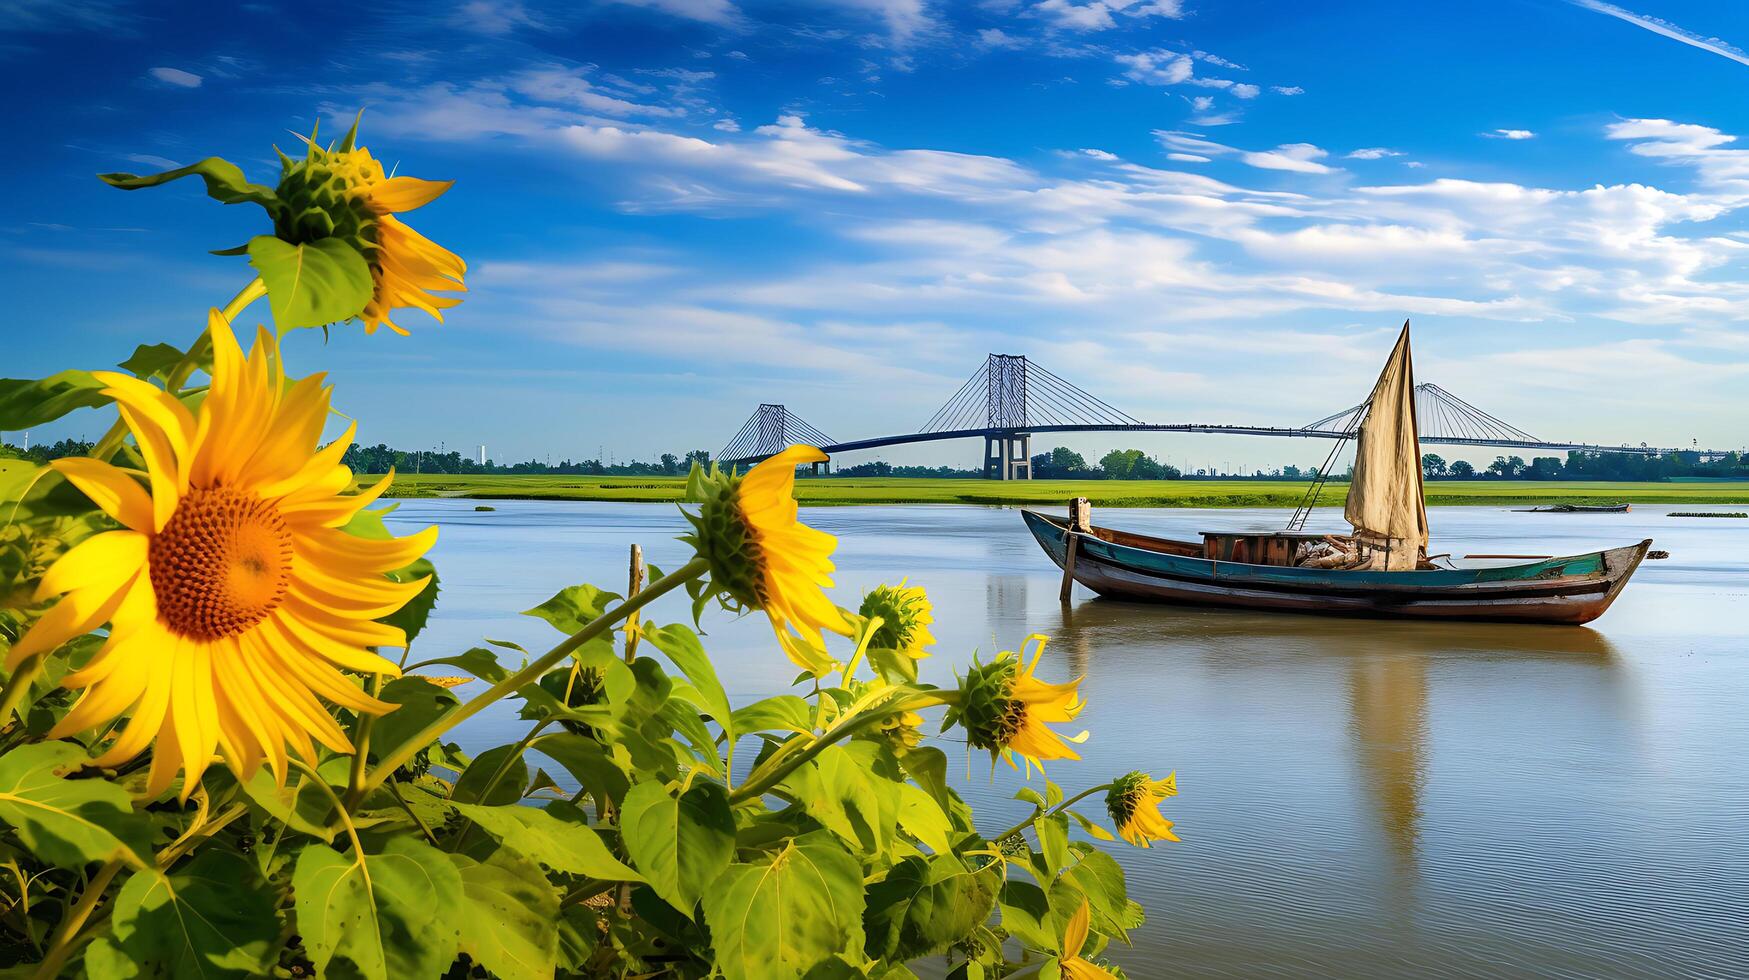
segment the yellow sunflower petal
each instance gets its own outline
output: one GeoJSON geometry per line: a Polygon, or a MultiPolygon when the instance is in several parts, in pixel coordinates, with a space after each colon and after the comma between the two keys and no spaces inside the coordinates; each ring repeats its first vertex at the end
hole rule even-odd
{"type": "Polygon", "coordinates": [[[124,471],[106,462],[84,457],[66,457],[52,461],[49,465],[87,496],[100,509],[128,528],[138,531],[154,531],[152,499],[136,480],[124,471]]]}
{"type": "Polygon", "coordinates": [[[368,191],[368,198],[373,208],[385,213],[395,213],[413,210],[433,201],[451,188],[455,181],[434,181],[398,175],[371,186],[368,191]]]}

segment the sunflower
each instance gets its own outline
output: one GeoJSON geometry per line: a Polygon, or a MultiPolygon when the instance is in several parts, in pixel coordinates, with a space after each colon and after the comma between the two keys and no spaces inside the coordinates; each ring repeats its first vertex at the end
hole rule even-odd
{"type": "Polygon", "coordinates": [[[64,686],[85,692],[48,737],[59,738],[132,715],[96,764],[114,766],[153,746],[148,788],[161,793],[182,770],[185,799],[219,750],[243,780],[265,761],[283,786],[290,751],[313,761],[316,742],[343,754],[353,747],[318,697],[353,711],[380,714],[394,707],[368,696],[342,670],[394,674],[399,670],[371,648],[405,645],[403,630],[373,621],[393,612],[426,587],[426,579],[397,583],[384,576],[423,555],[435,540],[436,527],[403,539],[369,540],[339,529],[387,488],[392,475],[359,495],[342,496],[353,476],[339,461],[355,430],[316,450],[329,413],[329,392],[318,375],[291,382],[281,376],[275,339],[263,330],[246,359],[227,323],[215,310],[208,316],[214,356],[209,393],[195,412],[148,382],[112,372],[98,372],[145,460],[147,488],[131,472],[90,458],[65,458],[50,464],[124,528],[99,534],[74,547],[46,572],[38,588],[38,600],[62,596],[11,650],[8,667],[108,623],[108,637],[89,663],[64,677],[64,686]]]}
{"type": "Polygon", "coordinates": [[[1029,772],[1035,764],[1043,773],[1043,760],[1080,758],[1068,743],[1085,741],[1087,732],[1066,739],[1050,728],[1049,724],[1071,722],[1084,707],[1077,693],[1080,678],[1061,684],[1048,684],[1036,678],[1035,671],[1048,639],[1037,634],[1028,637],[1026,643],[1038,642],[1030,663],[1022,664],[1022,656],[1007,650],[989,664],[975,665],[962,682],[956,704],[947,721],[964,723],[970,746],[985,749],[1017,766],[1013,757],[1020,756],[1029,772]]]}
{"type": "Polygon", "coordinates": [[[728,603],[743,609],[764,610],[784,650],[797,665],[817,676],[830,669],[832,658],[825,651],[822,630],[849,636],[853,627],[822,590],[830,587],[836,537],[801,523],[794,495],[794,469],[800,464],[827,460],[827,455],[812,446],[794,445],[753,467],[745,476],[694,467],[688,495],[700,504],[699,514],[684,514],[696,531],[684,537],[709,564],[713,585],[728,603]]]}
{"type": "Polygon", "coordinates": [[[1175,773],[1162,780],[1154,780],[1145,772],[1131,772],[1113,783],[1106,796],[1107,810],[1120,835],[1136,847],[1150,847],[1153,840],[1180,841],[1173,831],[1173,823],[1163,818],[1157,805],[1165,799],[1177,795],[1175,773]]]}
{"type": "Polygon", "coordinates": [[[1117,976],[1105,968],[1082,958],[1080,954],[1086,943],[1090,927],[1090,906],[1086,898],[1067,923],[1059,961],[1060,974],[1063,980],[1117,980],[1117,976]]]}
{"type": "Polygon", "coordinates": [[[276,235],[293,243],[340,236],[364,255],[371,268],[373,295],[359,315],[368,334],[383,326],[403,336],[409,332],[389,319],[394,308],[421,308],[441,323],[443,310],[459,304],[460,299],[436,295],[434,291],[464,291],[465,261],[424,237],[394,216],[430,203],[449,189],[454,181],[432,181],[406,176],[389,177],[367,147],[356,146],[357,121],[338,148],[321,148],[311,134],[305,159],[298,161],[281,154],[281,178],[275,193],[285,206],[276,223],[276,235]]]}
{"type": "Polygon", "coordinates": [[[936,642],[928,627],[933,621],[932,608],[923,587],[909,587],[903,580],[899,586],[882,585],[866,594],[859,610],[860,615],[869,619],[879,617],[882,623],[875,631],[869,646],[898,651],[913,660],[920,660],[929,656],[925,648],[936,642]]]}

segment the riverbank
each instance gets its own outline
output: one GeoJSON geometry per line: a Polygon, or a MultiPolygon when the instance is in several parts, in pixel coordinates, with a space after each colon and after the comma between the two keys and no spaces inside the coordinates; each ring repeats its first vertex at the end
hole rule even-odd
{"type": "MultiPolygon", "coordinates": [[[[1057,505],[1081,495],[1102,506],[1196,508],[1217,507],[1293,507],[1300,503],[1307,485],[1298,481],[1212,480],[1137,481],[1073,480],[998,481],[957,479],[843,478],[798,479],[795,494],[804,505],[933,503],[1033,505],[1057,505]]],[[[1428,505],[1535,505],[1559,502],[1704,505],[1749,503],[1749,482],[1620,483],[1547,481],[1441,481],[1426,484],[1428,505]]],[[[427,475],[399,473],[389,496],[420,498],[455,497],[485,500],[508,499],[665,502],[683,500],[685,481],[682,477],[600,477],[549,475],[427,475]]],[[[1331,483],[1321,492],[1320,505],[1339,505],[1345,500],[1347,485],[1331,483]]],[[[360,477],[361,482],[374,482],[375,477],[360,477]]]]}

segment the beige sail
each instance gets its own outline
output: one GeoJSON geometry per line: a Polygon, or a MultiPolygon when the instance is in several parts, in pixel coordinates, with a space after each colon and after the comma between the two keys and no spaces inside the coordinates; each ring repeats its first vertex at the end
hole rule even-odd
{"type": "Polygon", "coordinates": [[[1353,525],[1355,542],[1372,553],[1366,567],[1389,570],[1415,570],[1429,541],[1416,414],[1409,326],[1407,322],[1376,384],[1356,438],[1357,452],[1344,516],[1353,525]]]}

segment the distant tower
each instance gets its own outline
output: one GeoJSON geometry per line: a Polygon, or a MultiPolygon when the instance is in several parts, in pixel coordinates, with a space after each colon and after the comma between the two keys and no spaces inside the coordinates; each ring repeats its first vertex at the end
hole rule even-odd
{"type": "Polygon", "coordinates": [[[485,444],[479,444],[479,457],[478,459],[479,465],[484,466],[486,462],[486,448],[485,444]]]}

